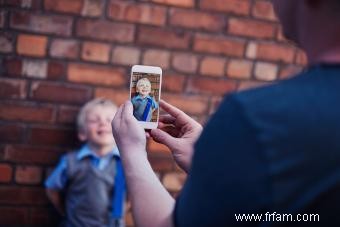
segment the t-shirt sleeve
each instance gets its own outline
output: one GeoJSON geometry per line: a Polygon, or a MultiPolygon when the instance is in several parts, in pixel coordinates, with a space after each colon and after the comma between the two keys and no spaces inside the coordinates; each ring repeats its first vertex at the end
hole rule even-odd
{"type": "Polygon", "coordinates": [[[157,109],[158,108],[158,104],[152,96],[152,107],[153,109],[157,109]]]}
{"type": "Polygon", "coordinates": [[[45,182],[45,187],[48,189],[58,190],[63,190],[65,187],[67,180],[67,172],[66,174],[67,168],[66,156],[62,156],[57,166],[47,179],[45,182]]]}
{"type": "Polygon", "coordinates": [[[201,136],[195,146],[195,152],[193,158],[192,166],[185,184],[176,202],[174,214],[174,220],[175,226],[231,226],[235,225],[236,221],[235,215],[241,213],[250,213],[259,212],[267,204],[269,191],[266,176],[267,168],[265,159],[261,153],[261,149],[259,144],[256,139],[256,130],[248,121],[242,105],[237,100],[234,96],[228,96],[221,104],[220,108],[207,124],[201,136]]]}

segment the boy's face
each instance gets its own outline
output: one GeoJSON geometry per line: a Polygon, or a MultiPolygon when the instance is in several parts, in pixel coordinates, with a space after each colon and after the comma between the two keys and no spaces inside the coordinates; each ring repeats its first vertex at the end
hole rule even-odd
{"type": "Polygon", "coordinates": [[[84,126],[79,135],[80,140],[86,141],[90,144],[95,146],[101,148],[109,146],[115,146],[115,141],[112,134],[111,122],[116,112],[116,109],[112,107],[102,106],[98,105],[93,108],[87,112],[84,126]]]}
{"type": "Polygon", "coordinates": [[[141,81],[140,81],[137,87],[137,92],[143,96],[145,96],[149,95],[149,94],[151,91],[151,84],[147,81],[143,80],[141,81]]]}

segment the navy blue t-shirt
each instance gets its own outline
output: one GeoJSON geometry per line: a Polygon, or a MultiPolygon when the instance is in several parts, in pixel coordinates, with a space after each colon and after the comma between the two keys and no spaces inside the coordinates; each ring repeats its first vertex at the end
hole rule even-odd
{"type": "MultiPolygon", "coordinates": [[[[175,225],[181,227],[250,225],[255,226],[274,226],[278,225],[289,226],[307,224],[311,226],[321,226],[326,223],[340,226],[340,65],[321,65],[312,67],[294,78],[269,86],[230,95],[225,98],[217,111],[208,123],[195,146],[195,151],[190,172],[182,191],[176,203],[174,218],[175,225]],[[266,212],[280,214],[292,214],[293,220],[297,220],[297,214],[319,214],[319,222],[285,222],[273,221],[265,217],[266,212]],[[240,222],[236,220],[236,214],[262,214],[262,221],[240,222]]],[[[308,216],[299,216],[299,220],[306,220],[308,216]]]]}

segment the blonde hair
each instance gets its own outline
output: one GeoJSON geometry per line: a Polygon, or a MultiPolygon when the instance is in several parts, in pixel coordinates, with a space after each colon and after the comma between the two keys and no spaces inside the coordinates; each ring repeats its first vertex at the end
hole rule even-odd
{"type": "Polygon", "coordinates": [[[77,127],[78,131],[81,131],[85,125],[87,114],[91,109],[97,106],[108,107],[110,107],[116,109],[118,108],[117,105],[110,100],[105,98],[96,98],[86,103],[80,110],[77,116],[77,127]]]}
{"type": "Polygon", "coordinates": [[[144,81],[150,85],[150,89],[151,87],[151,83],[149,79],[145,78],[142,78],[138,80],[136,86],[137,87],[139,87],[142,81],[143,82],[144,81]]]}

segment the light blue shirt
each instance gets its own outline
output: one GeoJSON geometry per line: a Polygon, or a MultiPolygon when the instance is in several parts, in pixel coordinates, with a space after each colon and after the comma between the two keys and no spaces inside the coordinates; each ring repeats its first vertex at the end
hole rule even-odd
{"type": "MultiPolygon", "coordinates": [[[[112,158],[117,157],[119,157],[119,152],[117,147],[112,150],[111,152],[106,155],[102,157],[100,157],[93,152],[89,147],[88,145],[84,145],[78,152],[77,156],[77,160],[81,160],[89,156],[94,167],[100,170],[102,170],[108,165],[112,158]]],[[[45,187],[49,189],[59,190],[63,190],[65,187],[67,180],[66,167],[67,169],[66,155],[62,156],[59,163],[55,169],[45,182],[45,187]]]]}
{"type": "Polygon", "coordinates": [[[154,98],[150,96],[149,95],[144,98],[140,95],[136,95],[138,96],[133,97],[131,101],[133,105],[134,109],[133,113],[137,120],[142,121],[142,117],[147,104],[149,98],[152,102],[152,104],[149,112],[147,116],[146,121],[151,121],[152,115],[152,110],[157,109],[158,107],[158,105],[154,98]]]}

